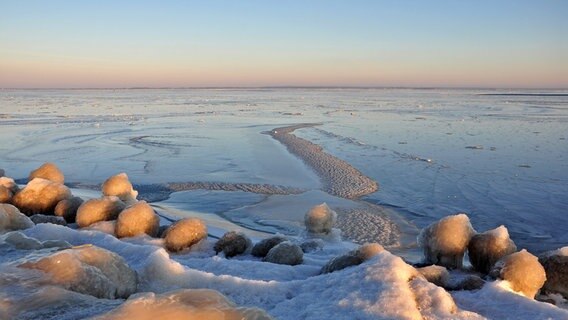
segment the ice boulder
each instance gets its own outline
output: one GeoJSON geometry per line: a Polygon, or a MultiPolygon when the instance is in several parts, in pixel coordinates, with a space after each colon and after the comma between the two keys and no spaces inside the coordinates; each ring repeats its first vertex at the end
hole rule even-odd
{"type": "Polygon", "coordinates": [[[121,173],[116,175],[109,178],[103,183],[102,188],[103,195],[108,196],[116,196],[126,203],[130,204],[136,202],[136,198],[138,194],[138,192],[134,190],[132,185],[126,173],[121,173]]]}
{"type": "Polygon", "coordinates": [[[343,255],[333,258],[324,265],[321,270],[322,274],[330,273],[344,269],[348,267],[358,265],[370,259],[375,256],[384,251],[384,248],[380,244],[374,243],[370,243],[362,245],[358,248],[347,253],[343,255]]]}
{"type": "Polygon", "coordinates": [[[4,186],[0,185],[0,203],[10,203],[13,196],[13,195],[12,191],[4,186]]]}
{"type": "Polygon", "coordinates": [[[83,204],[83,200],[79,197],[72,197],[72,198],[61,200],[56,206],[54,210],[54,214],[65,219],[69,223],[75,223],[78,208],[83,204]]]}
{"type": "Polygon", "coordinates": [[[424,252],[426,262],[444,266],[451,269],[456,268],[461,268],[463,263],[463,258],[471,237],[476,234],[466,214],[461,213],[459,214],[445,217],[421,230],[418,236],[418,243],[424,252]]]}
{"type": "Polygon", "coordinates": [[[177,221],[168,228],[164,241],[166,249],[173,252],[177,252],[196,244],[202,240],[207,238],[208,234],[206,225],[202,220],[195,218],[186,218],[177,221]]]}
{"type": "Polygon", "coordinates": [[[288,241],[284,241],[273,247],[264,258],[263,261],[278,264],[293,265],[297,265],[303,263],[303,251],[299,246],[288,241]]]}
{"type": "Polygon", "coordinates": [[[20,212],[15,206],[8,204],[0,204],[0,234],[9,231],[31,228],[35,225],[28,217],[20,212]]]}
{"type": "Polygon", "coordinates": [[[546,281],[542,290],[548,293],[557,293],[562,295],[566,299],[568,299],[568,246],[560,249],[548,252],[544,254],[539,258],[539,262],[543,265],[546,273],[546,281]]]}
{"type": "Polygon", "coordinates": [[[115,220],[119,214],[126,206],[117,196],[106,196],[96,199],[91,199],[83,203],[77,210],[76,221],[77,225],[82,228],[90,225],[96,222],[103,221],[115,220]]]}
{"type": "Polygon", "coordinates": [[[47,162],[38,168],[34,170],[29,174],[28,181],[31,181],[36,178],[40,178],[52,181],[57,183],[64,184],[64,175],[56,165],[52,163],[47,162]]]}
{"type": "Polygon", "coordinates": [[[241,232],[231,231],[226,233],[215,243],[214,248],[216,254],[222,251],[227,258],[233,257],[237,255],[242,254],[252,245],[252,240],[241,232]]]}
{"type": "Polygon", "coordinates": [[[287,241],[286,237],[280,236],[274,236],[262,240],[255,244],[252,249],[251,253],[253,256],[260,257],[265,257],[272,248],[282,242],[287,241]]]}
{"type": "Polygon", "coordinates": [[[31,181],[20,191],[13,196],[12,203],[22,211],[25,215],[42,214],[53,214],[55,207],[59,201],[73,197],[72,196],[70,191],[67,187],[60,183],[40,178],[36,178],[31,181]]]}
{"type": "Polygon", "coordinates": [[[494,266],[490,272],[491,277],[502,279],[509,282],[512,290],[519,292],[532,300],[546,281],[546,275],[545,270],[539,262],[537,257],[524,250],[514,253],[513,253],[500,259],[494,266]]]}
{"type": "Polygon", "coordinates": [[[14,231],[6,234],[2,236],[4,242],[11,245],[17,249],[22,250],[35,250],[47,248],[57,248],[62,249],[71,248],[71,245],[67,241],[61,240],[48,240],[41,242],[34,238],[29,237],[18,231],[14,231]]]}
{"type": "Polygon", "coordinates": [[[30,218],[34,224],[47,223],[55,224],[65,226],[67,225],[66,220],[61,217],[48,215],[36,214],[31,216],[30,217],[30,218]]]}
{"type": "Polygon", "coordinates": [[[5,170],[4,169],[0,169],[0,177],[4,177],[5,175],[5,170]]]}
{"type": "Polygon", "coordinates": [[[140,201],[122,211],[117,218],[115,231],[117,238],[130,237],[146,234],[154,238],[158,234],[159,224],[159,218],[150,205],[147,204],[146,201],[140,201]]]}
{"type": "Polygon", "coordinates": [[[12,192],[12,194],[15,194],[18,190],[19,192],[19,188],[18,186],[12,178],[4,177],[0,177],[0,186],[2,186],[6,188],[12,192]]]}
{"type": "Polygon", "coordinates": [[[332,210],[326,203],[322,203],[311,208],[305,215],[304,219],[306,228],[309,232],[317,234],[325,234],[330,233],[336,221],[337,217],[336,212],[332,210]]]}
{"type": "Polygon", "coordinates": [[[265,312],[256,308],[250,308],[238,307],[217,291],[208,289],[183,289],[159,294],[150,292],[138,294],[131,297],[122,305],[108,313],[94,318],[93,320],[108,320],[131,319],[144,320],[167,319],[175,319],[198,320],[204,319],[217,320],[227,319],[268,320],[273,319],[265,312]]]}
{"type": "Polygon", "coordinates": [[[516,251],[517,248],[514,242],[509,238],[509,234],[505,226],[501,226],[495,229],[487,231],[483,233],[477,234],[472,237],[468,246],[468,253],[470,261],[475,270],[485,274],[489,273],[494,264],[501,258],[516,251]]]}
{"type": "Polygon", "coordinates": [[[124,259],[118,255],[114,253],[98,247],[90,245],[79,247],[64,250],[21,264],[20,267],[40,270],[50,275],[45,280],[52,284],[59,286],[69,290],[106,299],[125,298],[136,291],[137,285],[137,276],[134,270],[129,267],[124,259]]]}

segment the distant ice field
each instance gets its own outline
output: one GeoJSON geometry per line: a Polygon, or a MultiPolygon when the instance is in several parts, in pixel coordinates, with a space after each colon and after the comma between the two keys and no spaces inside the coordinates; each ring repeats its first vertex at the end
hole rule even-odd
{"type": "MultiPolygon", "coordinates": [[[[135,184],[150,184],[174,182],[217,182],[280,185],[310,192],[301,197],[303,205],[289,207],[299,210],[325,197],[312,191],[321,189],[321,181],[313,170],[265,132],[281,126],[305,123],[322,123],[318,126],[296,130],[294,134],[321,146],[325,152],[345,161],[379,183],[380,190],[362,199],[392,209],[410,224],[419,229],[446,215],[461,211],[468,213],[474,227],[480,232],[505,224],[519,248],[526,248],[535,253],[568,245],[568,91],[401,89],[138,89],[134,90],[0,90],[0,166],[14,179],[26,178],[30,171],[46,161],[55,162],[65,173],[67,182],[95,184],[118,172],[126,172],[135,184]],[[305,200],[311,193],[319,196],[312,201],[305,200]]],[[[264,221],[265,230],[292,230],[302,217],[296,212],[288,214],[283,210],[280,198],[294,202],[295,196],[273,196],[244,203],[240,197],[223,197],[224,205],[211,204],[211,209],[205,210],[207,203],[198,201],[200,209],[231,220],[229,211],[235,214],[232,222],[248,228],[264,221]],[[279,210],[269,210],[276,202],[279,210]]],[[[192,195],[199,196],[199,191],[176,197],[161,204],[184,208],[183,201],[192,209],[192,195]]]]}

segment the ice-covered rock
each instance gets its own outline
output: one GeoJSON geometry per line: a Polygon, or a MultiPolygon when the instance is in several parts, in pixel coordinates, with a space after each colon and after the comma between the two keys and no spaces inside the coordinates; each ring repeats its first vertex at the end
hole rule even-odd
{"type": "Polygon", "coordinates": [[[252,242],[248,236],[241,232],[231,231],[226,233],[215,243],[214,248],[216,254],[222,251],[226,257],[233,257],[237,255],[242,254],[252,245],[252,242]]]}
{"type": "Polygon", "coordinates": [[[62,184],[41,178],[36,178],[31,181],[20,191],[13,196],[12,203],[22,211],[25,215],[40,214],[53,214],[55,207],[59,201],[73,197],[72,196],[70,190],[62,184]]]}
{"type": "Polygon", "coordinates": [[[57,224],[60,225],[65,226],[67,225],[66,221],[62,217],[39,214],[35,214],[35,215],[30,216],[30,218],[34,224],[45,223],[57,224]]]}
{"type": "Polygon", "coordinates": [[[137,285],[137,276],[134,270],[130,268],[122,257],[116,254],[96,246],[86,245],[87,246],[77,247],[60,251],[45,257],[23,263],[20,267],[31,269],[37,269],[45,272],[50,275],[46,279],[49,283],[60,286],[66,289],[100,298],[112,299],[117,298],[125,298],[136,291],[137,285]]]}
{"type": "Polygon", "coordinates": [[[83,204],[83,200],[79,197],[72,197],[72,198],[61,200],[56,206],[53,213],[57,216],[63,217],[68,223],[75,223],[78,208],[83,204]]]}
{"type": "Polygon", "coordinates": [[[418,272],[428,281],[436,285],[444,288],[447,286],[450,276],[448,270],[442,266],[433,265],[424,267],[417,268],[418,272]]]}
{"type": "Polygon", "coordinates": [[[120,213],[117,219],[115,233],[118,238],[138,236],[144,234],[154,237],[157,235],[159,227],[159,218],[150,205],[147,204],[146,201],[140,201],[125,209],[120,213]]]}
{"type": "Polygon", "coordinates": [[[487,274],[498,260],[503,257],[516,251],[517,248],[514,242],[509,238],[509,234],[505,226],[500,226],[500,227],[478,234],[474,235],[471,239],[468,246],[468,253],[470,261],[475,270],[487,274]]]}
{"type": "Polygon", "coordinates": [[[566,299],[568,299],[568,246],[560,249],[548,252],[539,257],[539,261],[543,266],[545,270],[547,279],[542,289],[548,293],[557,293],[562,295],[566,299]]]}
{"type": "Polygon", "coordinates": [[[330,233],[336,221],[337,217],[336,211],[331,210],[331,208],[325,203],[312,207],[308,212],[306,212],[304,220],[306,228],[309,232],[317,234],[325,234],[330,233]]]}
{"type": "Polygon", "coordinates": [[[91,199],[85,202],[77,209],[76,222],[79,227],[86,227],[96,222],[103,221],[115,220],[121,211],[125,209],[126,205],[117,196],[106,196],[96,199],[91,199]]]}
{"type": "Polygon", "coordinates": [[[303,251],[299,246],[288,241],[285,241],[278,244],[272,248],[264,258],[263,261],[268,262],[279,264],[292,265],[297,265],[303,263],[303,251]]]}
{"type": "Polygon", "coordinates": [[[124,304],[109,313],[96,317],[92,320],[108,320],[131,319],[144,320],[167,319],[175,319],[198,320],[203,319],[218,320],[227,319],[268,320],[273,319],[265,312],[257,308],[250,308],[238,307],[217,291],[208,289],[186,289],[167,292],[162,294],[148,293],[137,294],[128,299],[124,304]]]}
{"type": "Polygon", "coordinates": [[[136,198],[138,194],[138,192],[134,190],[132,185],[126,173],[121,173],[107,179],[102,185],[102,189],[103,195],[108,196],[116,196],[126,203],[130,204],[136,202],[136,198]]]}
{"type": "Polygon", "coordinates": [[[441,265],[450,268],[461,268],[463,263],[463,258],[469,242],[475,232],[466,214],[461,213],[459,214],[445,217],[421,230],[418,236],[418,243],[424,252],[426,262],[441,265]]]}
{"type": "Polygon", "coordinates": [[[4,177],[5,175],[5,170],[4,169],[0,169],[0,177],[4,177]]]}
{"type": "Polygon", "coordinates": [[[358,265],[370,259],[375,256],[384,251],[384,248],[380,244],[374,243],[369,243],[363,245],[358,248],[351,251],[343,255],[332,258],[330,261],[323,266],[320,272],[323,274],[329,273],[347,268],[348,267],[358,265]]]}
{"type": "Polygon", "coordinates": [[[3,233],[9,231],[24,229],[29,228],[34,226],[34,223],[30,219],[30,218],[20,212],[15,206],[8,204],[0,204],[0,233],[3,233]]]}
{"type": "Polygon", "coordinates": [[[195,218],[186,218],[177,221],[168,228],[164,240],[166,249],[170,251],[175,252],[188,248],[204,239],[206,239],[208,234],[206,225],[202,220],[195,218]]]}
{"type": "Polygon", "coordinates": [[[533,299],[545,282],[546,278],[545,270],[539,262],[537,257],[524,250],[514,253],[513,253],[502,258],[495,264],[490,272],[490,276],[505,280],[509,282],[512,290],[519,292],[531,299],[533,299]]]}
{"type": "Polygon", "coordinates": [[[299,245],[304,253],[308,253],[323,249],[323,248],[325,244],[323,240],[321,239],[311,239],[303,242],[299,245]]]}
{"type": "Polygon", "coordinates": [[[252,249],[251,253],[253,256],[260,257],[265,257],[272,248],[282,242],[287,241],[286,237],[280,236],[274,236],[267,238],[260,241],[255,244],[252,249]]]}
{"type": "Polygon", "coordinates": [[[0,185],[0,203],[10,203],[13,196],[13,195],[12,191],[4,186],[0,185]]]}
{"type": "Polygon", "coordinates": [[[52,181],[60,184],[64,184],[64,176],[60,169],[53,163],[47,162],[42,165],[38,168],[29,173],[28,181],[31,181],[36,178],[40,178],[52,181]]]}
{"type": "Polygon", "coordinates": [[[0,177],[0,186],[2,186],[6,188],[12,192],[12,194],[15,194],[18,190],[19,192],[19,188],[18,186],[12,178],[6,177],[0,177]]]}

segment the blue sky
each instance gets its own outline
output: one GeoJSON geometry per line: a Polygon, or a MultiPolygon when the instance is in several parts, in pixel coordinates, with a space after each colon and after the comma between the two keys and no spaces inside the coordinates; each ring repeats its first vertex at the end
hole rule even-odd
{"type": "Polygon", "coordinates": [[[255,86],[287,85],[500,87],[568,87],[568,1],[88,1],[0,1],[0,87],[118,87],[141,86],[255,86]]]}

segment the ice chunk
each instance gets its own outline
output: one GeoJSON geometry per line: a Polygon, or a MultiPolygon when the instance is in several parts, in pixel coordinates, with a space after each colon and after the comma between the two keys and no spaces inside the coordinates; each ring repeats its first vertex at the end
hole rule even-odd
{"type": "Polygon", "coordinates": [[[326,202],[321,204],[313,207],[305,214],[305,221],[306,229],[310,232],[318,234],[322,233],[326,234],[330,232],[336,222],[337,216],[336,212],[330,209],[326,202]]]}
{"type": "Polygon", "coordinates": [[[41,242],[34,238],[28,237],[20,232],[11,232],[5,236],[4,241],[17,249],[24,250],[33,250],[42,249],[43,247],[41,242]]]}
{"type": "Polygon", "coordinates": [[[106,314],[94,318],[93,320],[133,319],[142,320],[169,319],[180,319],[195,320],[206,319],[215,320],[232,319],[237,320],[241,319],[254,320],[273,319],[265,312],[256,308],[241,308],[237,307],[223,295],[217,291],[206,289],[184,289],[160,294],[150,293],[138,294],[130,298],[122,305],[116,309],[106,314]]]}
{"type": "Polygon", "coordinates": [[[546,281],[542,290],[548,293],[559,293],[566,299],[568,299],[568,246],[560,249],[545,253],[539,258],[539,262],[543,265],[546,273],[546,281]]]}
{"type": "Polygon", "coordinates": [[[76,221],[79,227],[86,227],[96,222],[103,221],[113,220],[117,218],[119,214],[126,206],[117,196],[106,196],[98,199],[91,199],[85,202],[79,207],[77,212],[76,221]]]}
{"type": "Polygon", "coordinates": [[[285,241],[288,240],[284,237],[280,236],[274,236],[262,240],[255,244],[253,248],[252,249],[252,255],[258,257],[265,257],[272,248],[280,243],[285,241]]]}
{"type": "Polygon", "coordinates": [[[216,254],[222,251],[227,258],[232,257],[244,253],[252,244],[251,239],[241,232],[231,231],[226,233],[215,243],[214,248],[216,254]]]}
{"type": "Polygon", "coordinates": [[[116,226],[116,220],[111,220],[113,221],[102,221],[94,223],[84,228],[84,229],[89,230],[94,230],[102,232],[116,237],[116,232],[115,234],[116,226]]]}
{"type": "Polygon", "coordinates": [[[57,216],[63,217],[68,223],[75,223],[78,208],[83,204],[83,200],[79,197],[72,197],[72,198],[61,200],[56,206],[53,213],[57,216]]]}
{"type": "Polygon", "coordinates": [[[35,214],[35,215],[30,216],[30,218],[34,224],[45,223],[50,223],[65,226],[67,225],[66,221],[62,217],[46,215],[39,214],[35,214]]]}
{"type": "Polygon", "coordinates": [[[303,251],[299,246],[288,241],[286,241],[278,244],[271,249],[263,260],[264,261],[278,264],[293,265],[297,265],[303,263],[303,251]]]}
{"type": "Polygon", "coordinates": [[[491,276],[508,281],[511,285],[511,289],[522,294],[531,299],[533,299],[546,280],[546,274],[543,267],[535,256],[523,249],[520,251],[501,258],[494,266],[490,273],[491,276]]]}
{"type": "Polygon", "coordinates": [[[138,236],[144,234],[154,237],[157,235],[159,227],[159,218],[150,205],[147,204],[146,201],[140,201],[122,211],[117,218],[115,233],[118,238],[138,236]]]}
{"type": "Polygon", "coordinates": [[[186,218],[178,221],[171,225],[166,232],[165,241],[165,247],[170,251],[177,252],[196,244],[202,240],[207,238],[207,228],[205,224],[202,220],[195,218],[186,218]]]}
{"type": "Polygon", "coordinates": [[[54,209],[58,202],[65,199],[71,198],[71,193],[69,189],[62,184],[41,178],[35,178],[27,184],[25,188],[18,192],[12,199],[13,204],[20,209],[20,211],[28,215],[37,214],[53,214],[54,209]]]}
{"type": "Polygon", "coordinates": [[[495,229],[487,231],[483,233],[477,234],[472,237],[468,246],[468,253],[471,264],[478,271],[487,274],[495,263],[501,258],[516,251],[517,249],[516,245],[510,238],[506,227],[501,226],[495,229]]]}
{"type": "Polygon", "coordinates": [[[0,204],[0,233],[8,231],[24,229],[29,228],[34,226],[34,223],[26,216],[19,211],[15,206],[8,204],[0,204]]]}
{"type": "Polygon", "coordinates": [[[463,263],[463,257],[469,242],[475,231],[471,225],[468,216],[465,214],[461,213],[459,214],[445,217],[423,229],[418,236],[418,245],[423,248],[426,262],[441,265],[450,268],[461,268],[463,263]]]}
{"type": "Polygon", "coordinates": [[[20,267],[31,269],[37,269],[45,272],[49,275],[48,282],[76,292],[87,294],[100,298],[114,299],[115,298],[125,298],[136,291],[137,283],[137,277],[135,272],[129,267],[124,259],[116,254],[95,246],[88,245],[64,250],[36,260],[23,263],[20,267]]]}
{"type": "Polygon", "coordinates": [[[52,163],[47,162],[38,168],[32,171],[28,177],[28,181],[31,181],[36,178],[40,178],[52,181],[60,184],[64,184],[64,175],[56,165],[52,163]]]}
{"type": "Polygon", "coordinates": [[[108,196],[117,196],[123,201],[130,204],[136,202],[136,198],[138,194],[138,192],[134,190],[132,185],[126,173],[121,173],[116,175],[109,178],[103,183],[102,188],[103,195],[108,196]]]}

